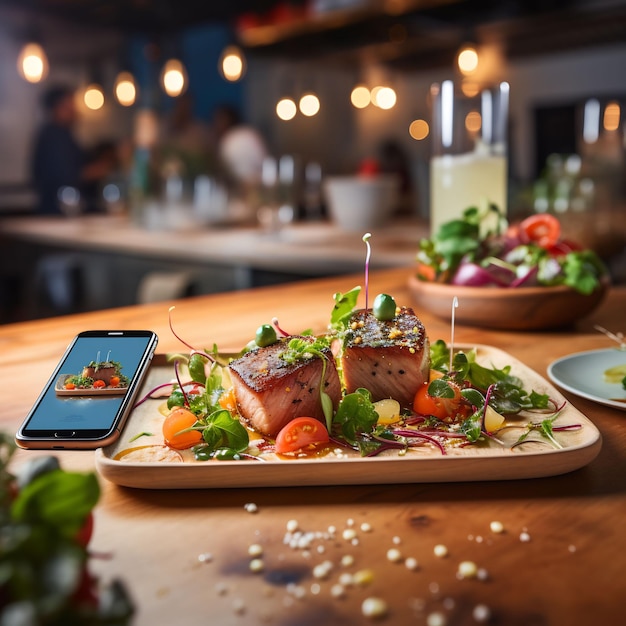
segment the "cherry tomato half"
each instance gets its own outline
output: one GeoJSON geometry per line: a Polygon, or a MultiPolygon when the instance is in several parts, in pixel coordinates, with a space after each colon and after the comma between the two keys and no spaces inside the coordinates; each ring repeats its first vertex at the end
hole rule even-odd
{"type": "Polygon", "coordinates": [[[446,398],[431,396],[428,392],[429,382],[425,382],[418,390],[414,398],[413,409],[416,413],[426,416],[433,416],[441,420],[449,418],[455,418],[459,416],[465,417],[467,413],[466,407],[463,403],[463,399],[459,388],[453,383],[447,383],[454,391],[454,398],[446,398]]]}
{"type": "Polygon", "coordinates": [[[190,431],[185,431],[194,425],[198,418],[190,411],[183,407],[175,407],[164,420],[162,428],[165,443],[168,447],[179,450],[189,448],[201,442],[202,438],[201,432],[196,430],[190,431]]]}
{"type": "Polygon", "coordinates": [[[522,221],[519,226],[521,239],[525,243],[533,242],[542,247],[547,249],[556,244],[559,240],[561,232],[561,228],[560,223],[557,218],[550,214],[544,213],[530,216],[522,221]]]}
{"type": "Polygon", "coordinates": [[[293,420],[284,426],[278,434],[276,438],[275,449],[277,453],[291,452],[305,447],[311,445],[327,443],[329,440],[329,435],[325,426],[317,419],[310,417],[298,417],[293,420]]]}

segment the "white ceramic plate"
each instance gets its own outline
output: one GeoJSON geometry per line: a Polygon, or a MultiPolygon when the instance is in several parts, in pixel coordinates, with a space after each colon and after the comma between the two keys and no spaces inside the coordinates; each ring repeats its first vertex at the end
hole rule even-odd
{"type": "Polygon", "coordinates": [[[550,364],[547,371],[549,378],[560,387],[576,395],[617,409],[626,410],[626,391],[619,382],[615,383],[606,382],[604,373],[607,369],[618,366],[626,366],[626,351],[618,348],[608,348],[577,353],[558,359],[550,364]]]}

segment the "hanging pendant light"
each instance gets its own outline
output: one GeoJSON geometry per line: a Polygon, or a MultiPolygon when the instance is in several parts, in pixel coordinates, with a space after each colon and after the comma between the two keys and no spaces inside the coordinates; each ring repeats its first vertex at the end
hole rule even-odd
{"type": "Polygon", "coordinates": [[[318,97],[315,93],[311,92],[307,92],[300,98],[299,103],[299,109],[302,114],[307,117],[313,117],[319,112],[320,108],[320,101],[318,97]]]}
{"type": "Polygon", "coordinates": [[[17,62],[17,68],[21,77],[28,82],[33,84],[38,83],[46,77],[49,69],[47,57],[43,48],[39,43],[32,41],[24,46],[20,52],[17,62]]]}
{"type": "Polygon", "coordinates": [[[229,82],[237,82],[244,76],[246,69],[246,62],[245,57],[241,49],[237,46],[232,45],[226,47],[221,54],[219,62],[219,69],[222,76],[229,82]]]}
{"type": "Polygon", "coordinates": [[[294,118],[297,112],[297,107],[295,101],[291,98],[285,97],[278,102],[276,106],[276,113],[279,118],[284,121],[288,121],[294,118]]]}
{"type": "Polygon", "coordinates": [[[105,99],[103,90],[100,84],[96,83],[92,83],[86,87],[83,96],[83,100],[86,107],[91,110],[95,111],[101,109],[104,105],[105,99]]]}
{"type": "Polygon", "coordinates": [[[457,57],[457,66],[462,75],[467,76],[472,74],[477,70],[479,63],[479,57],[478,52],[475,46],[471,44],[465,44],[459,51],[457,57]]]}
{"type": "Polygon", "coordinates": [[[187,74],[184,66],[180,60],[171,57],[165,64],[161,73],[161,83],[164,90],[169,97],[178,97],[187,89],[187,74]]]}
{"type": "Polygon", "coordinates": [[[131,106],[135,103],[137,96],[137,89],[134,77],[129,71],[123,71],[118,74],[115,83],[115,95],[118,102],[123,106],[127,107],[131,106]]]}

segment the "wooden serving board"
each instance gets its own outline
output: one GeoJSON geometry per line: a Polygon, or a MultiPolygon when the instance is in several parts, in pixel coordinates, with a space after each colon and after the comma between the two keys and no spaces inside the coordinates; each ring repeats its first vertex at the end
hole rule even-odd
{"type": "MultiPolygon", "coordinates": [[[[601,435],[593,423],[572,405],[544,378],[507,353],[497,348],[483,345],[458,347],[467,350],[476,347],[478,360],[482,365],[501,368],[510,364],[512,373],[523,380],[526,389],[549,394],[557,403],[566,403],[554,426],[581,424],[580,429],[558,432],[556,436],[562,448],[554,448],[538,435],[532,435],[533,442],[511,449],[523,430],[509,427],[496,435],[503,445],[492,442],[449,449],[445,455],[431,446],[425,446],[400,456],[394,450],[376,457],[364,458],[346,451],[317,458],[309,457],[287,460],[270,455],[266,460],[216,461],[197,462],[188,450],[180,454],[164,446],[161,431],[163,415],[159,410],[165,398],[148,400],[133,411],[119,440],[110,446],[96,451],[96,467],[103,477],[121,486],[152,489],[175,489],[410,483],[525,479],[563,474],[584,467],[597,456],[601,447],[601,435]]],[[[144,385],[144,394],[156,385],[173,380],[173,367],[163,356],[157,355],[144,385]]],[[[507,425],[522,425],[533,419],[540,422],[545,416],[528,414],[522,418],[507,421],[507,425]]]]}

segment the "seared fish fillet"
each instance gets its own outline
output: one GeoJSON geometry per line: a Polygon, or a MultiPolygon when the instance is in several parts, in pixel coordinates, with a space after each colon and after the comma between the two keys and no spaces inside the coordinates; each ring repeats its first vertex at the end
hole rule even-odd
{"type": "MultiPolygon", "coordinates": [[[[325,422],[320,399],[320,385],[323,366],[323,360],[319,357],[313,357],[290,364],[279,357],[287,348],[289,337],[266,347],[256,349],[231,362],[229,366],[238,409],[241,416],[250,426],[260,433],[274,438],[285,425],[296,417],[307,416],[316,418],[325,422]]],[[[332,400],[335,409],[341,399],[341,385],[334,358],[329,348],[324,350],[326,367],[324,385],[324,390],[332,400]]]]}
{"type": "Polygon", "coordinates": [[[354,312],[351,318],[341,361],[344,381],[347,393],[351,393],[360,387],[367,389],[371,392],[373,401],[389,398],[395,398],[403,408],[411,408],[415,394],[422,384],[428,380],[430,363],[429,341],[424,327],[411,308],[402,307],[397,315],[390,321],[379,321],[371,311],[362,309],[354,312]]]}

